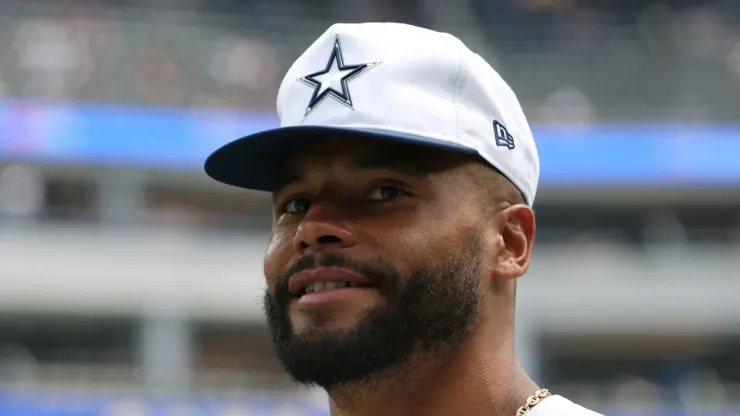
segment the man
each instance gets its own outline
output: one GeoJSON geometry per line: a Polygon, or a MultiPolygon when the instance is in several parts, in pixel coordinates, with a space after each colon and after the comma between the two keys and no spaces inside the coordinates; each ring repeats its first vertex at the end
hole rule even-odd
{"type": "Polygon", "coordinates": [[[597,415],[539,387],[525,374],[514,353],[515,280],[529,268],[535,233],[534,201],[539,175],[538,156],[530,128],[514,93],[492,68],[453,36],[398,23],[334,24],[290,68],[279,89],[277,107],[282,127],[230,142],[210,156],[204,168],[211,177],[226,184],[272,192],[274,200],[274,225],[263,265],[267,282],[264,306],[278,357],[295,382],[323,387],[329,395],[332,416],[483,415],[582,416],[597,415]]]}

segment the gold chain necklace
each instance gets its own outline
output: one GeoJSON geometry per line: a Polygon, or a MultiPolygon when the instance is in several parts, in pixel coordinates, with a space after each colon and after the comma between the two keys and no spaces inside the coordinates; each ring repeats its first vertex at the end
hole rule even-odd
{"type": "Polygon", "coordinates": [[[528,414],[534,406],[535,406],[543,399],[547,397],[552,395],[548,389],[540,389],[531,396],[527,398],[526,403],[519,408],[516,413],[516,416],[522,416],[528,414]]]}

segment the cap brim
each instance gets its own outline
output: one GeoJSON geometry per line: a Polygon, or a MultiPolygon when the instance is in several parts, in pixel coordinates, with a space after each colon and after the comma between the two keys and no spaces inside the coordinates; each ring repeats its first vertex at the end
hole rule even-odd
{"type": "Polygon", "coordinates": [[[293,126],[263,131],[238,139],[219,148],[208,157],[205,163],[205,171],[212,178],[222,183],[244,188],[263,191],[273,191],[279,182],[281,168],[286,157],[301,147],[314,141],[333,137],[363,138],[412,144],[474,155],[479,154],[476,150],[462,145],[428,137],[379,129],[347,128],[320,126],[293,126]]]}

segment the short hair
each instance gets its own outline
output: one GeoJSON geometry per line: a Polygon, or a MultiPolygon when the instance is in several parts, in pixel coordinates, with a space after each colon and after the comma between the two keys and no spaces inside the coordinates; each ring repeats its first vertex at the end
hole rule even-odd
{"type": "Polygon", "coordinates": [[[473,176],[477,187],[481,190],[484,201],[482,201],[489,209],[493,209],[497,212],[510,206],[526,203],[526,199],[520,190],[500,171],[481,158],[478,163],[473,176]]]}

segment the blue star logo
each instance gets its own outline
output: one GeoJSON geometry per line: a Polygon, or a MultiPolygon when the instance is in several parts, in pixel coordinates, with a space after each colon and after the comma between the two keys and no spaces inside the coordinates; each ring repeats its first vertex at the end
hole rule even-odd
{"type": "Polygon", "coordinates": [[[351,109],[354,109],[351,95],[348,86],[348,82],[370,69],[379,63],[370,63],[350,65],[345,65],[340,44],[337,38],[326,66],[323,70],[307,75],[298,80],[314,88],[313,93],[306,109],[305,116],[307,116],[322,102],[328,97],[332,98],[351,109]]]}

